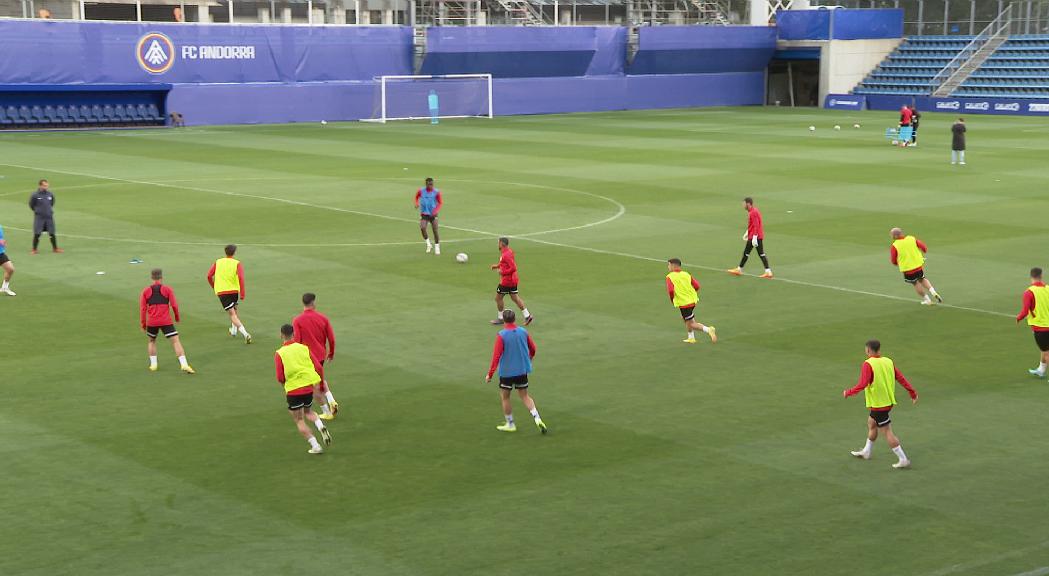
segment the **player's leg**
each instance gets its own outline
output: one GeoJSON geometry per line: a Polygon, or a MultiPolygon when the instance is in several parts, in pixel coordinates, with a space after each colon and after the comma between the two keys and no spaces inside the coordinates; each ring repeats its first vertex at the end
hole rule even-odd
{"type": "Polygon", "coordinates": [[[964,165],[966,164],[965,157],[965,150],[961,150],[960,152],[959,150],[959,163],[960,165],[964,165]]]}
{"type": "Polygon", "coordinates": [[[496,427],[499,431],[512,432],[516,431],[516,426],[512,414],[512,408],[510,400],[511,384],[505,384],[500,377],[500,396],[502,409],[504,414],[505,424],[496,427]]]}
{"type": "Polygon", "coordinates": [[[713,343],[717,343],[716,327],[702,324],[694,319],[689,324],[687,321],[689,334],[693,334],[696,329],[708,335],[713,343]]]}
{"type": "Polygon", "coordinates": [[[158,368],[158,355],[156,341],[156,334],[152,334],[147,331],[148,341],[147,349],[150,363],[149,367],[150,371],[156,371],[158,368]]]}
{"type": "Polygon", "coordinates": [[[440,255],[440,244],[438,226],[438,220],[435,215],[430,223],[433,234],[434,250],[435,255],[440,255]]]}
{"type": "Polygon", "coordinates": [[[728,272],[732,273],[737,275],[742,274],[742,271],[746,264],[748,260],[753,247],[752,243],[748,240],[745,245],[741,259],[739,264],[737,268],[728,270],[728,272]]]}
{"type": "Polygon", "coordinates": [[[951,163],[952,165],[957,164],[958,152],[952,149],[951,154],[951,163]]]}
{"type": "Polygon", "coordinates": [[[242,321],[240,320],[236,302],[231,305],[231,307],[227,309],[232,323],[231,334],[234,335],[239,332],[248,344],[252,343],[252,336],[248,332],[242,321]]]}
{"type": "MultiPolygon", "coordinates": [[[[171,342],[175,353],[178,359],[182,371],[193,375],[195,372],[188,362],[184,348],[181,343],[179,335],[175,331],[173,334],[167,336],[171,342]]],[[[164,327],[166,331],[169,328],[174,332],[174,326],[164,327]]]]}
{"type": "Polygon", "coordinates": [[[34,215],[33,235],[32,248],[32,253],[36,254],[38,251],[39,240],[44,230],[45,218],[34,215]]]}
{"type": "Polygon", "coordinates": [[[1033,334],[1035,341],[1040,353],[1040,362],[1038,368],[1029,370],[1029,373],[1040,378],[1045,377],[1047,370],[1047,364],[1049,364],[1049,332],[1044,332],[1034,331],[1033,334]]]}
{"type": "Polygon", "coordinates": [[[15,294],[10,287],[10,282],[15,270],[13,263],[7,258],[6,254],[0,254],[0,258],[3,262],[0,266],[3,271],[3,280],[1,285],[0,283],[0,292],[9,296],[15,296],[15,294]]]}
{"type": "Polygon", "coordinates": [[[52,246],[53,252],[61,254],[62,250],[58,248],[57,241],[56,231],[53,217],[47,219],[46,228],[49,234],[50,240],[52,246]]]}
{"type": "Polygon", "coordinates": [[[515,291],[510,294],[511,299],[517,306],[521,310],[524,317],[524,324],[527,326],[532,322],[533,318],[526,306],[523,300],[516,291],[515,291]]]}
{"type": "Polygon", "coordinates": [[[428,222],[426,218],[420,216],[420,228],[421,234],[425,242],[426,246],[426,253],[430,253],[432,249],[432,245],[427,230],[428,222]]]}
{"type": "Polygon", "coordinates": [[[316,413],[312,411],[311,407],[306,407],[304,410],[306,419],[308,419],[316,428],[321,435],[325,445],[331,445],[332,439],[330,432],[325,426],[323,421],[316,413]]]}
{"type": "Polygon", "coordinates": [[[942,303],[943,299],[932,285],[928,278],[923,277],[920,282],[925,289],[927,293],[932,295],[937,301],[942,303]]]}
{"type": "Polygon", "coordinates": [[[773,276],[765,250],[763,244],[763,239],[759,238],[757,242],[757,248],[758,254],[765,268],[764,273],[760,276],[763,278],[772,278],[773,276]]]}
{"type": "Polygon", "coordinates": [[[502,293],[500,288],[497,288],[497,292],[495,297],[495,301],[497,309],[497,315],[496,319],[492,320],[492,324],[498,325],[503,324],[502,313],[505,309],[504,300],[504,294],[502,293]]]}
{"type": "Polygon", "coordinates": [[[294,397],[288,397],[289,407],[289,411],[299,433],[308,443],[310,447],[309,453],[314,454],[322,453],[323,449],[309,428],[305,421],[304,412],[308,409],[301,406],[301,403],[294,399],[294,397]],[[294,404],[298,405],[298,407],[290,407],[294,404]]]}
{"type": "Polygon", "coordinates": [[[921,281],[922,276],[920,272],[911,275],[905,274],[905,282],[910,283],[921,299],[922,304],[931,304],[931,300],[925,291],[924,285],[921,281]]]}
{"type": "Polygon", "coordinates": [[[313,399],[321,406],[322,412],[320,418],[327,420],[331,420],[335,418],[335,414],[338,405],[334,400],[323,374],[322,379],[313,389],[313,399]]]}
{"type": "Polygon", "coordinates": [[[882,426],[885,432],[886,439],[889,446],[893,452],[898,458],[898,462],[893,464],[893,468],[906,468],[910,466],[910,462],[903,450],[898,438],[894,433],[891,426],[891,420],[882,426]]]}
{"type": "Polygon", "coordinates": [[[860,451],[851,451],[851,455],[865,459],[869,459],[870,458],[873,445],[878,436],[878,432],[877,423],[873,417],[869,416],[867,421],[868,429],[868,433],[865,445],[860,451]]]}
{"type": "Polygon", "coordinates": [[[541,418],[533,399],[531,397],[528,390],[528,384],[526,380],[523,385],[517,385],[517,391],[519,396],[526,409],[528,409],[537,427],[541,433],[546,434],[547,432],[547,427],[541,418]]]}

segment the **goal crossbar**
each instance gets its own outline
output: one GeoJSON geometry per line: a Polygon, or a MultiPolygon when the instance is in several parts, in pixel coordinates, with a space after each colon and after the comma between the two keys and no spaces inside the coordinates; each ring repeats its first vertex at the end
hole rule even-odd
{"type": "Polygon", "coordinates": [[[476,79],[484,82],[484,92],[487,102],[483,109],[477,114],[452,114],[446,115],[436,114],[437,118],[447,119],[479,117],[494,118],[492,74],[443,74],[441,75],[386,75],[378,77],[379,82],[380,114],[378,118],[361,119],[362,122],[374,122],[383,123],[393,120],[418,120],[432,117],[423,115],[415,116],[388,116],[388,82],[393,81],[461,80],[476,79]]]}

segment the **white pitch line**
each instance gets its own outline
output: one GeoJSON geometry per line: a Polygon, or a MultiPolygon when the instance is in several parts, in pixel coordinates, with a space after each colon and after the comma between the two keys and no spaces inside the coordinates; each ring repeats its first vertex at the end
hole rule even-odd
{"type": "MultiPolygon", "coordinates": [[[[1038,551],[1049,547],[1049,541],[1024,548],[1013,550],[988,558],[966,563],[955,564],[925,575],[926,576],[948,576],[960,573],[973,573],[974,569],[979,568],[1002,561],[1024,556],[1029,553],[1038,551]]],[[[1049,572],[1039,573],[1037,570],[1032,573],[1026,573],[1016,574],[1012,576],[1034,576],[1034,574],[1049,574],[1049,572]]],[[[1049,567],[1038,569],[1041,570],[1049,569],[1049,567]]]]}
{"type": "Polygon", "coordinates": [[[1049,575],[1049,567],[1042,567],[1037,569],[1013,575],[1014,576],[1044,576],[1049,575]]]}
{"type": "MultiPolygon", "coordinates": [[[[282,198],[248,194],[203,188],[127,179],[54,169],[47,169],[53,172],[114,181],[196,191],[230,196],[251,198],[319,209],[373,217],[394,221],[416,223],[412,219],[314,204],[282,198]]],[[[513,238],[518,238],[545,245],[653,262],[666,263],[665,259],[542,240],[526,236],[504,235],[513,238]]],[[[770,280],[804,286],[860,295],[864,295],[912,303],[913,299],[880,293],[776,277],[770,280]]],[[[1001,317],[1013,317],[1011,314],[983,309],[945,304],[939,304],[940,307],[948,308],[1001,317]]],[[[490,237],[498,237],[502,235],[490,232],[461,227],[442,226],[449,229],[477,234],[490,237]]],[[[717,272],[725,270],[715,267],[685,263],[687,267],[717,272]]],[[[45,170],[38,167],[4,163],[0,165],[32,170],[45,170]]]]}

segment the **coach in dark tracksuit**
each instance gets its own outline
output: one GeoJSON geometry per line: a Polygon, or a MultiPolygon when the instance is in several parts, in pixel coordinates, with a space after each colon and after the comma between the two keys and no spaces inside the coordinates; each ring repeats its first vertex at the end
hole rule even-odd
{"type": "Polygon", "coordinates": [[[54,196],[49,189],[49,182],[44,179],[39,181],[39,188],[30,196],[29,207],[34,213],[34,218],[32,254],[38,253],[39,238],[45,230],[49,233],[53,251],[60,254],[62,250],[58,248],[53,215],[53,209],[55,202],[54,196]]]}
{"type": "Polygon", "coordinates": [[[921,114],[916,108],[913,104],[909,106],[912,112],[911,122],[912,130],[911,146],[916,146],[917,142],[917,136],[921,118],[921,114]]]}

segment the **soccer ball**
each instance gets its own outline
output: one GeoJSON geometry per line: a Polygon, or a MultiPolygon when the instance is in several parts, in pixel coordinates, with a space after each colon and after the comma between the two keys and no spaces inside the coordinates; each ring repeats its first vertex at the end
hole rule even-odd
{"type": "Polygon", "coordinates": [[[861,125],[857,123],[858,124],[854,124],[854,128],[857,129],[858,129],[862,126],[861,125]]]}
{"type": "Polygon", "coordinates": [[[320,124],[325,125],[327,125],[327,121],[326,120],[322,120],[321,119],[320,124]]]}
{"type": "Polygon", "coordinates": [[[815,126],[809,126],[809,131],[814,131],[816,130],[815,126]]]}
{"type": "Polygon", "coordinates": [[[835,125],[834,128],[835,131],[841,130],[841,126],[839,125],[835,125]]]}
{"type": "Polygon", "coordinates": [[[468,255],[464,253],[458,253],[456,256],[456,261],[459,263],[466,263],[468,260],[468,255]]]}

